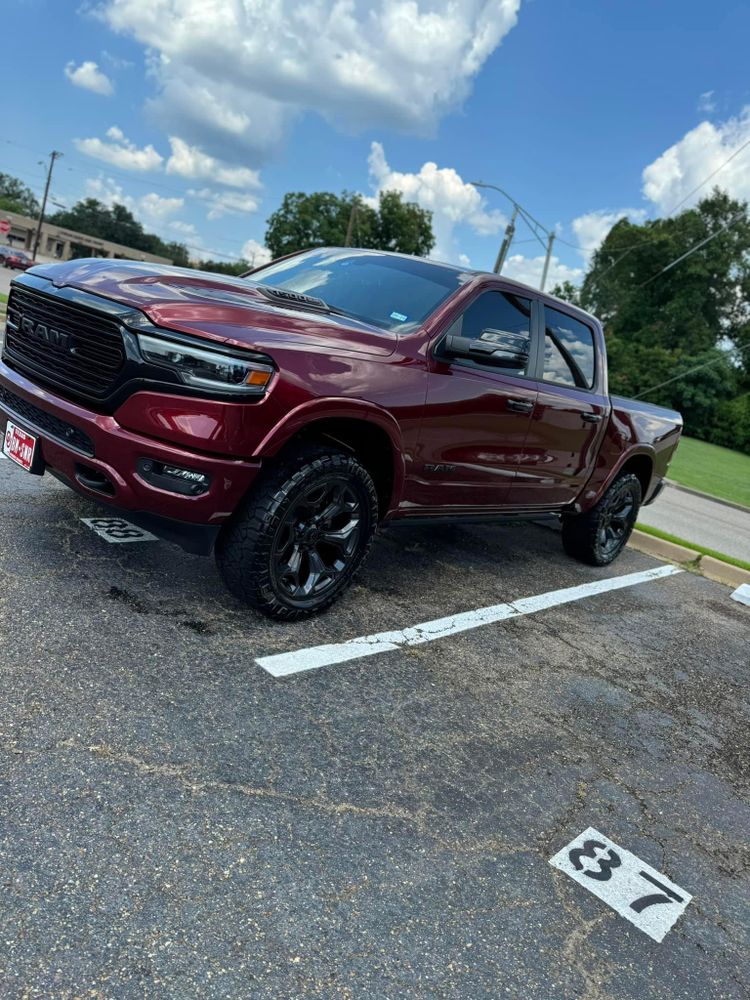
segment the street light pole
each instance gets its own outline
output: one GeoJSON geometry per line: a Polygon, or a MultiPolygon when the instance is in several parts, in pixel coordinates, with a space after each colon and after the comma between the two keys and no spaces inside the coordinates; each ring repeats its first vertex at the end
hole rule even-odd
{"type": "Polygon", "coordinates": [[[60,151],[53,150],[50,155],[50,159],[42,202],[36,230],[33,248],[32,259],[36,260],[41,234],[41,230],[44,218],[54,164],[57,158],[63,155],[60,151]]]}
{"type": "Polygon", "coordinates": [[[553,245],[555,238],[555,232],[549,232],[545,259],[540,286],[540,291],[544,291],[547,278],[553,245]]]}
{"type": "Polygon", "coordinates": [[[519,209],[517,205],[514,205],[514,209],[510,220],[506,228],[503,241],[499,250],[494,269],[494,273],[500,274],[512,241],[515,231],[515,224],[519,209]]]}
{"type": "Polygon", "coordinates": [[[544,290],[548,274],[553,245],[556,234],[545,227],[504,190],[496,185],[479,181],[468,181],[473,187],[491,189],[500,193],[510,201],[514,207],[512,218],[506,230],[505,236],[495,265],[495,273],[500,273],[515,230],[515,221],[519,212],[527,223],[538,240],[544,245],[538,229],[547,234],[546,254],[540,286],[540,290],[544,290]]]}

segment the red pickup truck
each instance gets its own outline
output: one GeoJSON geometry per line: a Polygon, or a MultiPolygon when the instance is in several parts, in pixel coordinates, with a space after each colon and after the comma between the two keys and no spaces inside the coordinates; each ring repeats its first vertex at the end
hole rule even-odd
{"type": "Polygon", "coordinates": [[[48,471],[82,494],[119,511],[129,520],[194,552],[215,553],[220,571],[232,594],[273,617],[292,620],[329,606],[352,581],[382,521],[561,517],[563,546],[572,556],[596,566],[612,562],[629,538],[640,504],[654,501],[681,433],[679,413],[608,396],[605,341],[599,321],[562,301],[501,277],[398,254],[347,248],[324,248],[291,255],[238,278],[127,261],[88,260],[36,267],[12,281],[0,373],[0,420],[4,453],[34,475],[48,471]]]}

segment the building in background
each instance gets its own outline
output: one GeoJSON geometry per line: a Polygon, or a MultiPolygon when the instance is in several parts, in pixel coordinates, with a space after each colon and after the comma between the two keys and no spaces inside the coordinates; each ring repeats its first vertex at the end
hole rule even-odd
{"type": "MultiPolygon", "coordinates": [[[[97,257],[127,259],[164,264],[174,263],[171,259],[89,235],[77,232],[61,227],[46,221],[42,226],[41,235],[38,251],[39,256],[64,261],[76,258],[97,257]]],[[[37,220],[12,212],[0,211],[0,219],[6,219],[10,224],[10,231],[6,234],[0,234],[0,242],[31,252],[33,248],[37,224],[37,220]]]]}

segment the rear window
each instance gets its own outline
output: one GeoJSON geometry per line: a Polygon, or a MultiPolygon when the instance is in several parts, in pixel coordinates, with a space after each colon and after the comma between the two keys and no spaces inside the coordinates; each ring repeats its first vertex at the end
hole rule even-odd
{"type": "Polygon", "coordinates": [[[543,379],[546,381],[569,386],[589,389],[593,387],[595,375],[595,355],[593,331],[586,324],[552,308],[545,307],[545,331],[543,379]]]}

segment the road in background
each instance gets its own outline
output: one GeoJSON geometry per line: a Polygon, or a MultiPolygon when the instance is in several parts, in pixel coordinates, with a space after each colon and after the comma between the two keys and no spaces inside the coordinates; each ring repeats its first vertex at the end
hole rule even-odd
{"type": "Polygon", "coordinates": [[[259,667],[255,658],[426,622],[437,617],[647,569],[658,563],[628,549],[612,567],[594,569],[565,558],[557,532],[536,526],[393,527],[384,532],[357,584],[331,612],[300,624],[272,624],[228,597],[211,562],[162,543],[108,544],[80,521],[100,511],[47,476],[42,482],[0,459],[0,789],[0,996],[38,999],[77,997],[324,998],[410,997],[414,1000],[641,1000],[746,1000],[750,986],[750,899],[747,641],[750,610],[730,600],[729,589],[687,572],[429,642],[277,680],[259,667]],[[695,897],[660,945],[548,863],[551,857],[591,825],[695,897]]]}
{"type": "Polygon", "coordinates": [[[638,521],[672,534],[682,539],[746,561],[750,563],[750,513],[667,484],[654,504],[641,509],[638,521]]]}

